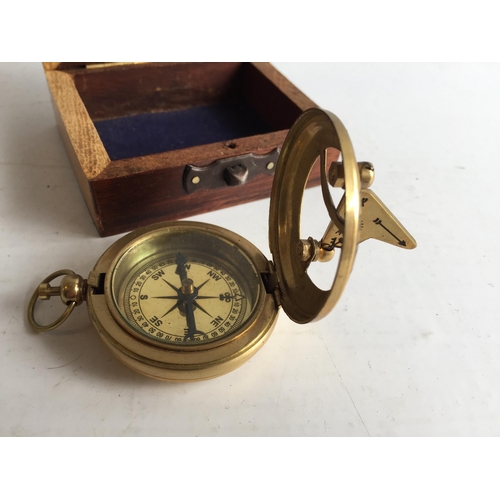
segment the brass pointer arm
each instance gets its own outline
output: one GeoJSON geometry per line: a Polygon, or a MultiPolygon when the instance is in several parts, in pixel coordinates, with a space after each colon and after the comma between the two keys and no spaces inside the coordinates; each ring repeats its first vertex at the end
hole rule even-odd
{"type": "MultiPolygon", "coordinates": [[[[370,238],[377,239],[383,242],[407,249],[412,249],[416,247],[416,241],[378,196],[368,187],[372,184],[374,177],[374,170],[372,165],[366,162],[359,162],[359,167],[362,187],[361,192],[361,216],[359,237],[358,242],[360,243],[370,238]]],[[[330,249],[342,246],[343,238],[343,230],[332,219],[320,243],[322,247],[330,249]]],[[[335,187],[343,187],[342,170],[340,165],[333,163],[330,169],[329,182],[335,187]]],[[[345,213],[345,194],[337,208],[342,217],[345,213]]]]}
{"type": "MultiPolygon", "coordinates": [[[[362,203],[361,214],[361,220],[359,238],[359,243],[371,238],[406,249],[412,249],[416,247],[416,241],[401,223],[373,191],[369,189],[362,189],[361,194],[362,203]]],[[[343,233],[332,220],[331,221],[321,241],[321,245],[331,248],[341,247],[343,240],[343,233]]],[[[340,213],[344,213],[344,197],[339,203],[338,209],[340,213]]]]}

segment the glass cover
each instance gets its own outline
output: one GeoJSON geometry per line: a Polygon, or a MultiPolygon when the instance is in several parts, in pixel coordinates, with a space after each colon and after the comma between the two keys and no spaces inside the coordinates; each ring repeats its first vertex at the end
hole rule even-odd
{"type": "Polygon", "coordinates": [[[205,343],[237,334],[251,315],[260,294],[261,279],[254,265],[238,246],[217,234],[202,230],[185,228],[165,231],[155,231],[138,241],[125,251],[114,268],[111,284],[113,301],[121,317],[133,332],[161,343],[184,345],[205,343]]]}

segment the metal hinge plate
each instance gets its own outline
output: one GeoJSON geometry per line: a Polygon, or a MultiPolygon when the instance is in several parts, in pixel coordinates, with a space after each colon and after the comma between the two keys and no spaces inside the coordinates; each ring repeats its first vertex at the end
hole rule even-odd
{"type": "Polygon", "coordinates": [[[279,149],[275,149],[271,153],[264,155],[256,155],[252,153],[239,156],[221,159],[207,166],[202,167],[191,165],[186,165],[183,176],[183,186],[186,192],[190,194],[199,190],[206,189],[216,189],[229,186],[238,186],[246,183],[256,176],[262,174],[270,176],[274,175],[275,169],[279,155],[279,149]]]}

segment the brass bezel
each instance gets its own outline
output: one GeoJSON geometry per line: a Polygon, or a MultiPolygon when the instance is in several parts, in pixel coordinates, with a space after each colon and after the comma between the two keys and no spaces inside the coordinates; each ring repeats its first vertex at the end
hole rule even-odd
{"type": "MultiPolygon", "coordinates": [[[[239,237],[240,244],[236,245],[233,238],[229,238],[237,235],[217,226],[202,224],[204,231],[200,230],[199,223],[185,223],[175,223],[164,224],[160,227],[155,229],[150,227],[135,238],[125,244],[116,256],[110,266],[111,272],[107,273],[104,288],[105,293],[112,315],[119,325],[132,335],[140,340],[163,348],[167,343],[146,336],[132,327],[119,311],[118,297],[113,293],[117,288],[117,269],[120,265],[124,265],[127,257],[135,263],[135,258],[130,256],[136,249],[140,249],[142,255],[150,256],[157,253],[157,241],[166,238],[182,236],[194,233],[214,237],[227,244],[227,252],[232,252],[232,256],[226,254],[228,268],[232,268],[232,273],[240,275],[242,281],[246,280],[236,268],[237,264],[245,265],[244,259],[255,269],[256,278],[260,284],[256,300],[257,306],[261,294],[265,292],[259,272],[255,267],[254,261],[249,256],[249,243],[239,237]],[[230,260],[234,258],[234,263],[230,260]]],[[[189,350],[190,351],[205,350],[215,343],[220,344],[233,341],[242,332],[236,332],[213,340],[199,344],[182,345],[169,343],[169,348],[181,351],[189,350]]],[[[245,322],[245,325],[253,315],[253,309],[245,322]]],[[[214,257],[215,260],[222,260],[222,255],[214,257]]],[[[253,252],[259,251],[254,247],[253,252]]]]}

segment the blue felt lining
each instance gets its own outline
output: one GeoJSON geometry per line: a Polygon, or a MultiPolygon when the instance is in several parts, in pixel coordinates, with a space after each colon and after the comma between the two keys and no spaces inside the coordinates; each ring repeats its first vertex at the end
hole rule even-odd
{"type": "Polygon", "coordinates": [[[250,105],[243,101],[228,101],[213,105],[196,107],[179,110],[141,114],[99,121],[94,123],[111,160],[123,159],[186,148],[199,145],[232,140],[239,138],[271,132],[271,128],[255,111],[250,105]]]}

